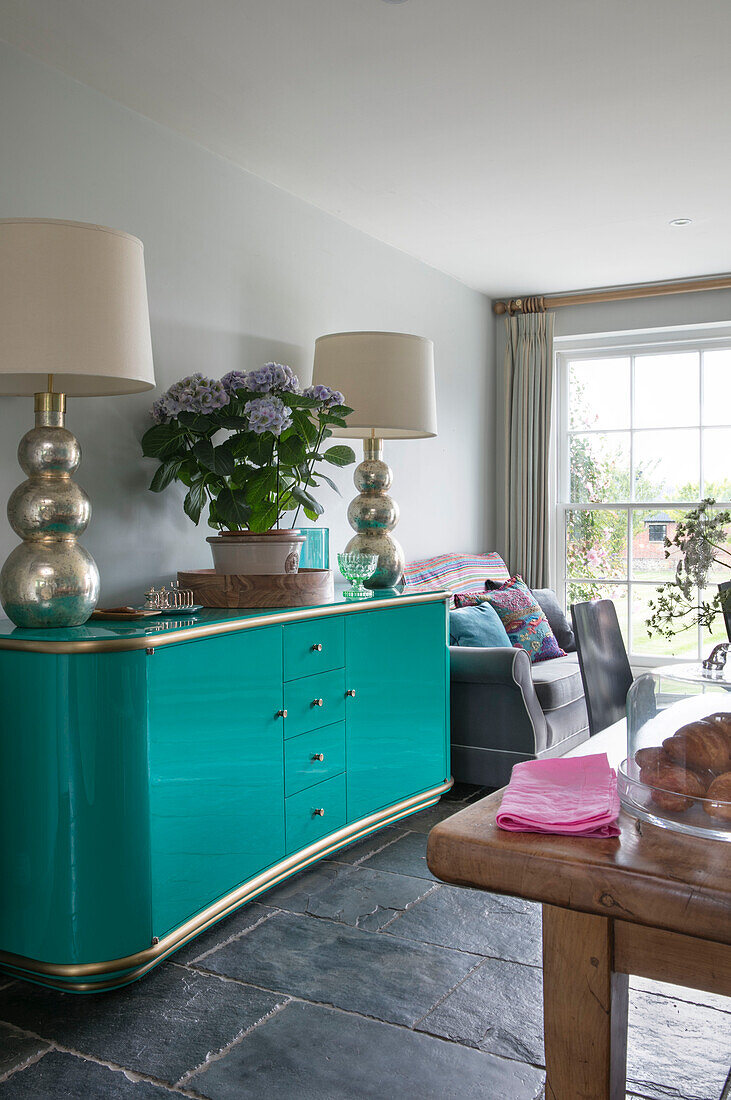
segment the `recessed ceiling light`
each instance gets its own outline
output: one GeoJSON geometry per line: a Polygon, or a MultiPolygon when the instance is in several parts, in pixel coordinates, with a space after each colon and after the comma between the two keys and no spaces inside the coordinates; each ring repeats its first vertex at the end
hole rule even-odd
{"type": "Polygon", "coordinates": [[[683,227],[692,224],[692,219],[686,218],[677,218],[671,220],[668,224],[673,227],[683,227]]]}

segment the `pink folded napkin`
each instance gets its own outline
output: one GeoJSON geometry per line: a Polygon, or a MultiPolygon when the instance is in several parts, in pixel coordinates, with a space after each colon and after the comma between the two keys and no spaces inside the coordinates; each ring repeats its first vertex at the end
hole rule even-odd
{"type": "Polygon", "coordinates": [[[609,764],[606,753],[580,757],[527,761],[514,766],[511,779],[503,797],[501,807],[496,816],[497,825],[503,830],[536,832],[606,838],[620,835],[617,820],[620,808],[616,774],[609,764]]]}

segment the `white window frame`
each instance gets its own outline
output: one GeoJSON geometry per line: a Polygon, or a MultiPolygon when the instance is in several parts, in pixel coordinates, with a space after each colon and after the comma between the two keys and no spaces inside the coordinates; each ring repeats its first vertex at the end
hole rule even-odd
{"type": "MultiPolygon", "coordinates": [[[[658,582],[633,580],[632,511],[689,509],[699,502],[691,501],[633,501],[611,505],[587,505],[570,502],[570,477],[569,444],[570,435],[568,361],[579,359],[631,358],[630,385],[631,422],[634,426],[634,357],[638,355],[731,348],[731,324],[723,322],[717,324],[561,337],[554,339],[555,369],[555,401],[554,406],[555,444],[553,450],[555,458],[552,482],[553,506],[553,587],[566,609],[566,512],[581,510],[627,511],[627,577],[619,580],[615,578],[589,578],[586,583],[626,586],[630,620],[633,588],[657,586],[658,582]]],[[[629,653],[634,667],[651,667],[663,663],[687,663],[688,657],[677,658],[629,653]]],[[[630,483],[634,485],[634,432],[659,429],[628,429],[616,429],[630,434],[630,483]]],[[[708,649],[708,635],[698,626],[699,653],[708,649]]],[[[703,370],[698,372],[701,427],[703,412],[703,370]]],[[[701,493],[704,479],[703,449],[699,441],[701,493]]],[[[716,506],[731,509],[731,501],[718,500],[716,506]]],[[[583,579],[572,578],[581,584],[583,579]]]]}

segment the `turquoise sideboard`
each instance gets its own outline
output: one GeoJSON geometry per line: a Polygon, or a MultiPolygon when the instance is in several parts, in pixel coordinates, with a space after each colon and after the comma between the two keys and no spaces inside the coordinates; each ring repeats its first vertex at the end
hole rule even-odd
{"type": "Polygon", "coordinates": [[[225,612],[209,609],[196,618],[153,619],[135,623],[97,622],[65,630],[22,630],[0,621],[0,970],[57,988],[85,992],[114,988],[136,979],[215,922],[309,864],[390,823],[435,803],[449,786],[447,598],[444,593],[405,596],[381,593],[363,602],[336,601],[315,608],[225,612]]]}

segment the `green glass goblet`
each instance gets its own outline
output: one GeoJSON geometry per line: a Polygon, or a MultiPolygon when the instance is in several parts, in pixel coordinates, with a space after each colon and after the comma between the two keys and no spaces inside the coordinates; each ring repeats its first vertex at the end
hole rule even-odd
{"type": "Polygon", "coordinates": [[[355,552],[344,552],[338,554],[338,564],[341,573],[352,587],[343,591],[343,596],[347,599],[360,599],[371,598],[375,593],[365,588],[363,581],[372,576],[376,569],[378,561],[378,555],[355,552]]]}

